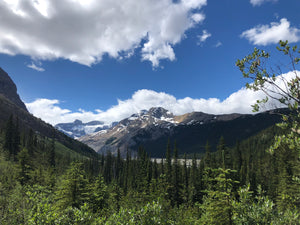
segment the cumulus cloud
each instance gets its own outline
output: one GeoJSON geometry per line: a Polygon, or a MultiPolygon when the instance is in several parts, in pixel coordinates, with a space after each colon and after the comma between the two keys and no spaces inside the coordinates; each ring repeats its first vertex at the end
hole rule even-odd
{"type": "Polygon", "coordinates": [[[106,54],[114,58],[122,58],[123,54],[127,55],[136,49],[141,47],[141,60],[148,60],[156,67],[162,59],[175,60],[175,55],[173,47],[181,41],[186,31],[204,20],[205,16],[200,10],[206,4],[208,0],[183,0],[175,2],[171,0],[75,0],[2,0],[0,4],[0,53],[12,55],[21,54],[40,60],[52,60],[61,58],[89,66],[102,60],[102,56],[106,54]]]}
{"type": "MultiPolygon", "coordinates": [[[[87,111],[80,109],[76,112],[59,107],[59,100],[39,99],[26,105],[29,111],[34,115],[54,125],[63,122],[73,122],[76,118],[86,122],[94,120],[99,120],[108,123],[115,121],[119,121],[127,117],[144,109],[148,109],[152,107],[163,107],[169,110],[175,115],[179,115],[190,112],[197,111],[213,114],[242,113],[251,113],[252,109],[251,105],[255,104],[256,100],[265,98],[265,94],[259,91],[255,92],[244,88],[243,88],[233,93],[223,101],[217,98],[202,99],[204,98],[195,99],[188,97],[181,99],[177,99],[172,95],[162,92],[158,92],[151,90],[142,89],[135,92],[130,99],[124,100],[118,100],[117,104],[105,111],[98,109],[94,111],[87,111]]],[[[281,106],[271,100],[264,109],[270,109],[281,106]]],[[[288,80],[295,75],[294,73],[290,72],[281,76],[288,80]]],[[[284,88],[286,88],[279,76],[277,84],[284,88]]]]}
{"type": "Polygon", "coordinates": [[[276,2],[279,0],[250,0],[250,3],[254,6],[259,6],[263,4],[263,3],[270,2],[276,2]]]}
{"type": "Polygon", "coordinates": [[[276,22],[272,22],[271,25],[259,25],[253,28],[243,32],[241,35],[242,38],[245,38],[249,40],[252,44],[265,46],[269,44],[275,44],[282,40],[284,41],[287,40],[291,43],[300,41],[300,29],[293,27],[290,26],[290,22],[285,18],[282,18],[279,23],[276,22]]]}
{"type": "Polygon", "coordinates": [[[30,63],[32,64],[28,64],[27,67],[37,71],[40,72],[44,72],[45,70],[45,69],[41,67],[41,64],[37,65],[33,62],[30,63]]]}
{"type": "Polygon", "coordinates": [[[203,30],[202,33],[202,35],[199,35],[197,36],[199,40],[199,43],[197,44],[201,44],[204,43],[210,36],[211,38],[211,32],[210,34],[207,30],[203,30]]]}

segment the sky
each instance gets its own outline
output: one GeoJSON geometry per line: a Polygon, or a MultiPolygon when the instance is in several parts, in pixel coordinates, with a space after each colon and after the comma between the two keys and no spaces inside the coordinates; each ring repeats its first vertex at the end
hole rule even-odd
{"type": "MultiPolygon", "coordinates": [[[[279,40],[288,40],[292,44],[299,44],[300,40],[299,0],[138,0],[0,0],[0,65],[11,77],[17,85],[19,94],[30,112],[36,116],[53,125],[63,122],[71,122],[78,118],[83,121],[100,120],[107,122],[118,121],[144,109],[161,106],[177,115],[194,111],[217,114],[232,113],[251,113],[251,105],[258,99],[263,97],[262,93],[253,92],[244,88],[246,81],[235,64],[236,60],[242,58],[252,52],[255,47],[269,51],[275,64],[280,62],[280,56],[275,49],[279,40]]],[[[289,74],[287,69],[284,73],[289,74]]]]}

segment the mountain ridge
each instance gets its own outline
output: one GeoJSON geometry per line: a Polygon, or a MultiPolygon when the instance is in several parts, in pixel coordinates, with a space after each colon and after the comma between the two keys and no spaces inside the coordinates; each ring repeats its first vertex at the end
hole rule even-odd
{"type": "Polygon", "coordinates": [[[256,114],[240,114],[236,113],[219,115],[209,114],[201,112],[194,112],[176,116],[167,110],[160,107],[154,107],[150,109],[142,111],[122,120],[114,127],[81,137],[78,139],[92,148],[99,153],[105,153],[109,151],[116,155],[118,148],[124,156],[128,148],[136,152],[140,145],[146,147],[152,156],[156,156],[160,157],[164,154],[166,145],[169,139],[176,141],[181,153],[203,152],[206,141],[211,142],[212,147],[215,148],[220,137],[225,136],[229,145],[233,145],[238,140],[242,140],[251,136],[262,130],[267,128],[280,121],[281,117],[274,110],[256,114]],[[232,137],[233,135],[237,138],[232,137]]]}
{"type": "Polygon", "coordinates": [[[49,138],[53,138],[57,141],[76,152],[84,155],[91,156],[96,156],[95,151],[83,143],[77,141],[71,138],[60,132],[56,129],[54,127],[29,113],[25,105],[21,100],[17,92],[16,86],[12,80],[6,72],[2,69],[0,69],[0,87],[5,87],[2,89],[0,88],[0,130],[4,129],[10,116],[13,116],[15,120],[17,118],[20,131],[24,132],[25,131],[27,132],[31,129],[40,135],[45,136],[49,138]]]}
{"type": "Polygon", "coordinates": [[[15,84],[8,74],[0,67],[0,95],[2,95],[18,106],[24,110],[28,112],[28,111],[25,105],[20,98],[19,94],[17,92],[17,88],[15,84]]]}

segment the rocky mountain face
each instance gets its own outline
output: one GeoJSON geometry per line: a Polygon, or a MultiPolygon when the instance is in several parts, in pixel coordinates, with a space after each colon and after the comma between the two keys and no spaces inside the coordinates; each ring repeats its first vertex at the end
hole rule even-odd
{"type": "Polygon", "coordinates": [[[83,122],[79,120],[75,120],[74,122],[70,123],[60,123],[56,125],[55,124],[55,128],[59,130],[69,136],[76,139],[82,136],[83,136],[94,133],[99,131],[106,130],[110,128],[115,125],[116,125],[116,123],[108,124],[104,124],[104,122],[100,121],[92,121],[87,123],[83,123],[83,122]]]}
{"type": "Polygon", "coordinates": [[[0,69],[0,130],[4,129],[9,118],[12,115],[15,120],[18,119],[20,131],[24,131],[27,132],[31,129],[40,135],[45,136],[49,138],[53,138],[57,141],[76,152],[87,156],[96,155],[95,151],[86,145],[67,136],[50,125],[46,123],[40,119],[35,117],[26,110],[25,104],[21,101],[17,92],[16,86],[9,76],[4,70],[0,69]]]}
{"type": "Polygon", "coordinates": [[[2,95],[16,105],[26,111],[27,111],[27,109],[25,105],[21,100],[17,92],[17,88],[15,84],[6,72],[0,67],[0,95],[2,95]]]}
{"type": "Polygon", "coordinates": [[[214,115],[197,112],[189,113],[179,116],[175,116],[170,112],[163,108],[157,108],[152,108],[148,111],[144,110],[121,121],[117,125],[106,130],[104,130],[81,137],[78,140],[88,145],[100,154],[110,151],[115,154],[119,148],[121,152],[125,156],[127,148],[135,152],[141,144],[154,157],[160,157],[164,155],[168,140],[172,142],[176,141],[180,153],[185,153],[204,152],[204,146],[208,140],[214,150],[221,136],[225,138],[226,142],[229,146],[235,144],[237,140],[243,140],[274,124],[280,120],[280,116],[272,111],[254,115],[233,114],[219,115],[214,115]]]}

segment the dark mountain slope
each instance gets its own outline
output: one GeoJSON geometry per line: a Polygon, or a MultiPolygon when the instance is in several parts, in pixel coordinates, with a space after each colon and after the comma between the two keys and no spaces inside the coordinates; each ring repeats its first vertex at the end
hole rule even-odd
{"type": "Polygon", "coordinates": [[[95,151],[86,145],[71,138],[60,132],[50,125],[39,119],[35,117],[27,111],[24,103],[20,99],[16,91],[15,85],[6,73],[1,70],[0,77],[0,88],[4,87],[0,91],[0,130],[3,130],[10,116],[13,115],[14,119],[18,119],[20,130],[26,132],[31,129],[39,134],[51,138],[55,138],[59,142],[71,149],[81,154],[86,155],[94,156],[96,155],[95,151]]]}
{"type": "Polygon", "coordinates": [[[18,94],[17,93],[17,88],[15,84],[11,79],[7,73],[0,67],[0,95],[2,95],[15,104],[19,107],[27,111],[27,109],[25,105],[21,100],[18,94]]]}
{"type": "Polygon", "coordinates": [[[146,130],[133,138],[139,143],[132,148],[137,149],[138,145],[144,145],[147,150],[151,152],[151,156],[156,157],[164,156],[167,142],[169,138],[172,144],[176,141],[179,150],[179,154],[188,153],[204,153],[207,140],[211,146],[211,150],[215,151],[222,135],[225,139],[226,145],[230,147],[235,145],[237,141],[242,141],[273,125],[281,120],[281,116],[272,111],[253,115],[242,115],[235,119],[224,121],[217,121],[200,124],[199,123],[188,125],[181,125],[174,127],[172,133],[166,133],[154,141],[149,138],[150,134],[146,130]]]}

